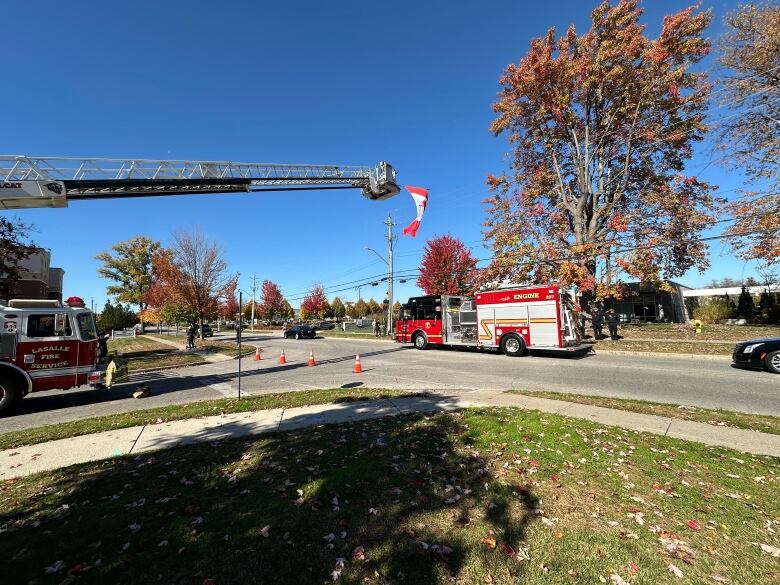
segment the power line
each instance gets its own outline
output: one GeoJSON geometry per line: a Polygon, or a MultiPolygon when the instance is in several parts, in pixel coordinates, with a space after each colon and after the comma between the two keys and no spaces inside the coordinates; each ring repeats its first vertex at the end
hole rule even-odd
{"type": "MultiPolygon", "coordinates": [[[[602,252],[595,252],[587,254],[576,254],[543,261],[537,261],[538,264],[546,264],[583,259],[583,257],[604,256],[611,254],[619,254],[646,249],[662,248],[672,246],[668,244],[648,244],[639,246],[618,247],[602,252]]],[[[358,286],[369,286],[375,283],[384,282],[388,279],[385,274],[379,274],[359,279],[331,285],[323,289],[330,293],[342,292],[352,290],[358,286]]],[[[732,234],[724,234],[702,238],[696,238],[696,241],[712,241],[765,232],[775,231],[771,228],[766,230],[756,230],[732,234]]],[[[395,270],[395,280],[413,278],[420,274],[419,268],[395,270]]],[[[736,218],[730,217],[702,222],[706,225],[713,225],[736,221],[743,218],[736,218]]],[[[489,262],[494,260],[507,259],[507,257],[495,255],[491,257],[476,259],[476,263],[489,262]]],[[[288,301],[302,300],[308,293],[295,297],[286,297],[288,301]]],[[[606,243],[611,245],[616,243],[615,239],[608,242],[603,242],[596,245],[601,247],[606,243]]],[[[486,270],[486,266],[475,270],[486,270]]],[[[441,272],[440,274],[447,274],[447,272],[441,272]]],[[[756,214],[757,217],[764,214],[756,214]]]]}

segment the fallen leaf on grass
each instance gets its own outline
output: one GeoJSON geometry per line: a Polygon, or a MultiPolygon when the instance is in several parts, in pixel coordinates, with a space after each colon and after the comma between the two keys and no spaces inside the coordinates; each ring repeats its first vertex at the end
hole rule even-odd
{"type": "Polygon", "coordinates": [[[516,552],[512,546],[508,544],[504,543],[503,545],[502,543],[502,548],[506,554],[510,557],[514,557],[516,554],[516,552]]]}
{"type": "Polygon", "coordinates": [[[677,577],[679,578],[683,578],[684,577],[684,573],[672,563],[668,563],[668,570],[677,577]]]}
{"type": "Polygon", "coordinates": [[[353,558],[360,560],[365,560],[365,551],[363,546],[359,546],[354,549],[352,554],[353,558]]]}
{"type": "Polygon", "coordinates": [[[693,519],[694,520],[689,520],[687,523],[688,527],[692,529],[693,530],[699,530],[702,528],[697,520],[693,519]]]}
{"type": "Polygon", "coordinates": [[[496,542],[495,538],[488,537],[481,539],[481,543],[483,544],[488,548],[492,550],[496,548],[496,542]]]}
{"type": "Polygon", "coordinates": [[[729,579],[720,575],[715,574],[710,576],[711,579],[716,582],[726,584],[730,583],[729,579]]]}
{"type": "Polygon", "coordinates": [[[633,561],[629,561],[629,567],[633,573],[639,573],[639,569],[638,565],[634,562],[633,561]]]}
{"type": "Polygon", "coordinates": [[[769,554],[773,557],[780,557],[780,548],[765,544],[761,543],[759,546],[762,551],[769,554]]]}
{"type": "Polygon", "coordinates": [[[269,537],[270,525],[267,525],[261,529],[261,533],[263,537],[267,538],[269,537]]]}
{"type": "Polygon", "coordinates": [[[610,576],[610,580],[616,585],[629,585],[628,582],[623,579],[619,574],[615,573],[611,573],[610,576]]]}
{"type": "Polygon", "coordinates": [[[45,574],[53,574],[62,570],[65,566],[64,561],[60,560],[45,568],[45,574]]]}

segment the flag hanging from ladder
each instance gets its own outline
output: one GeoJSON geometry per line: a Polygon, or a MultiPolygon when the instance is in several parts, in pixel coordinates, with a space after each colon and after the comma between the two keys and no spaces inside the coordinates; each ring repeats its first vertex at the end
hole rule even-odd
{"type": "Polygon", "coordinates": [[[414,200],[416,207],[416,217],[408,226],[403,229],[403,234],[415,237],[421,222],[421,220],[426,209],[428,200],[428,190],[421,187],[409,186],[405,186],[405,188],[411,195],[414,200]]]}

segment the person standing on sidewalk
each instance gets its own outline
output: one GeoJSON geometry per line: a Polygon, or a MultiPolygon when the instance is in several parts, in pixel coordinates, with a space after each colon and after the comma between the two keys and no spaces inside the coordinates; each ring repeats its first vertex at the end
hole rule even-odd
{"type": "Polygon", "coordinates": [[[196,328],[194,323],[190,325],[187,331],[187,345],[186,349],[194,349],[194,341],[196,333],[196,328]]]}
{"type": "Polygon", "coordinates": [[[611,339],[614,341],[618,340],[618,332],[619,316],[614,309],[610,309],[606,315],[606,319],[611,339]]]}

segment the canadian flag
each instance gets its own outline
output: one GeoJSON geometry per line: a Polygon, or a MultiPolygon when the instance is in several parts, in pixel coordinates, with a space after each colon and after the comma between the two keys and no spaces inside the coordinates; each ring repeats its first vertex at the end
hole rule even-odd
{"type": "Polygon", "coordinates": [[[406,227],[403,230],[403,234],[415,237],[428,203],[428,190],[421,187],[409,186],[405,186],[405,188],[411,195],[415,202],[417,214],[415,219],[406,227]]]}

